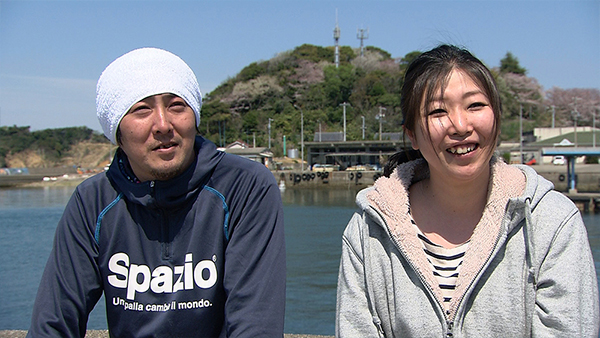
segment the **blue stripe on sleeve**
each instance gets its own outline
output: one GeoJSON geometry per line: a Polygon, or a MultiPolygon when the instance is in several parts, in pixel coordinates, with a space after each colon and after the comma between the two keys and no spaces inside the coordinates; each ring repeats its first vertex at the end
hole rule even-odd
{"type": "Polygon", "coordinates": [[[99,244],[99,240],[101,224],[103,216],[122,198],[123,194],[121,192],[108,206],[104,208],[98,217],[96,224],[95,235],[95,240],[97,244],[99,244]]]}
{"type": "Polygon", "coordinates": [[[229,214],[229,209],[225,200],[225,198],[220,192],[213,188],[208,186],[206,186],[202,187],[215,195],[221,199],[224,212],[225,212],[225,218],[223,226],[224,230],[225,237],[228,242],[229,238],[228,230],[229,214]]]}

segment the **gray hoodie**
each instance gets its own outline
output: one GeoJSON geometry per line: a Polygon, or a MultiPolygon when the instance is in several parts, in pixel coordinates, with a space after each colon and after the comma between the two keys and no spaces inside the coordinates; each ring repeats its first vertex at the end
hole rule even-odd
{"type": "Polygon", "coordinates": [[[493,159],[487,205],[473,234],[461,268],[450,310],[444,310],[440,288],[435,280],[415,230],[410,224],[408,190],[411,184],[428,176],[428,168],[423,159],[401,164],[389,178],[382,177],[371,187],[358,193],[357,202],[362,211],[353,216],[344,232],[337,293],[336,336],[347,337],[598,337],[599,317],[599,297],[595,269],[585,227],[577,207],[562,194],[553,190],[553,185],[527,166],[511,166],[493,159]]]}

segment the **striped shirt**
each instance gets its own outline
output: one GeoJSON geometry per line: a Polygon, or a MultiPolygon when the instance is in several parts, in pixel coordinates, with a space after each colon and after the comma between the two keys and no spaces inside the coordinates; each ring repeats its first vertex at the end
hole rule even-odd
{"type": "Polygon", "coordinates": [[[423,249],[431,266],[434,275],[442,292],[443,298],[443,304],[446,311],[448,311],[451,300],[454,294],[456,283],[461,265],[470,240],[456,247],[449,249],[434,243],[427,238],[420,230],[411,216],[411,222],[417,231],[418,237],[422,243],[423,249]]]}

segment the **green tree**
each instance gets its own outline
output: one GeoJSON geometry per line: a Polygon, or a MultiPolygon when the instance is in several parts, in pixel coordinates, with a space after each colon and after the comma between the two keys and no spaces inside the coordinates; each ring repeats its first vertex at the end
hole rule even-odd
{"type": "Polygon", "coordinates": [[[391,54],[388,52],[380,48],[372,46],[367,46],[366,45],[365,50],[375,52],[380,54],[383,58],[383,60],[387,60],[391,59],[391,54]]]}
{"type": "Polygon", "coordinates": [[[312,45],[308,44],[303,44],[295,49],[291,54],[292,58],[311,61],[316,63],[322,61],[326,61],[333,62],[334,52],[332,49],[312,45]]]}
{"type": "Polygon", "coordinates": [[[242,81],[246,81],[257,78],[259,76],[266,73],[267,71],[267,62],[257,63],[258,62],[254,62],[242,69],[238,75],[238,78],[242,81]]]}
{"type": "Polygon", "coordinates": [[[405,72],[406,68],[408,68],[408,65],[419,56],[423,53],[419,51],[413,51],[408,53],[403,57],[402,57],[399,63],[400,68],[402,72],[405,72]]]}
{"type": "Polygon", "coordinates": [[[344,102],[348,102],[354,85],[355,79],[354,68],[350,65],[340,65],[338,69],[333,66],[327,66],[324,70],[324,89],[325,95],[328,105],[332,106],[336,106],[344,102]]]}
{"type": "Polygon", "coordinates": [[[521,67],[518,60],[511,52],[507,52],[504,58],[500,60],[500,73],[502,74],[507,73],[511,73],[516,74],[525,75],[527,71],[525,68],[521,67]]]}

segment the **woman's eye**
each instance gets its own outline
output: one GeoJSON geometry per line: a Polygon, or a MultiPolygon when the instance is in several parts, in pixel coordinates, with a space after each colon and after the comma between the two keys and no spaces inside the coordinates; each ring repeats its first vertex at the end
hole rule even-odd
{"type": "Polygon", "coordinates": [[[485,107],[489,106],[487,105],[489,104],[482,102],[475,102],[469,105],[469,109],[477,109],[485,107]]]}
{"type": "Polygon", "coordinates": [[[447,112],[443,109],[439,108],[438,109],[434,109],[430,111],[428,115],[431,116],[439,116],[444,114],[447,112]]]}

